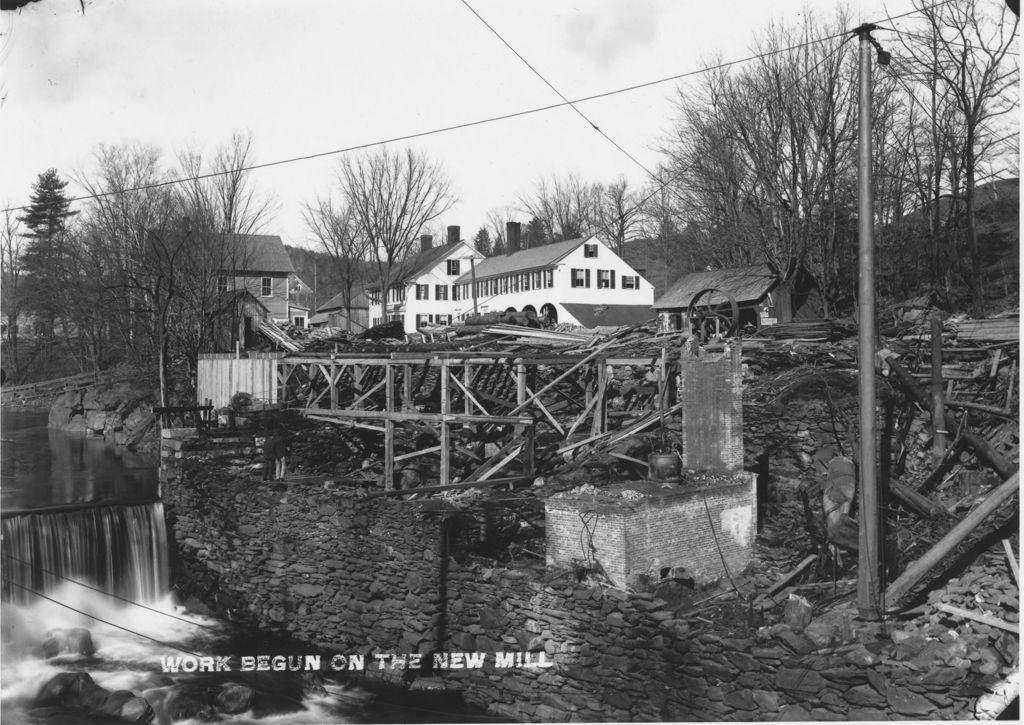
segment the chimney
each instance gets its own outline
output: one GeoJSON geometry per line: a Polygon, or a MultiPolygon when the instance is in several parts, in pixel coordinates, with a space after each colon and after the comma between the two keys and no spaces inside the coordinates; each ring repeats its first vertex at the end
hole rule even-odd
{"type": "Polygon", "coordinates": [[[456,243],[460,241],[460,227],[456,225],[452,225],[447,227],[447,244],[456,243]]]}
{"type": "Polygon", "coordinates": [[[426,234],[428,235],[421,235],[420,239],[421,247],[421,252],[424,252],[430,250],[432,246],[432,235],[426,234]]]}
{"type": "Polygon", "coordinates": [[[506,253],[511,254],[520,251],[521,226],[519,222],[514,222],[510,221],[506,223],[506,253]]]}

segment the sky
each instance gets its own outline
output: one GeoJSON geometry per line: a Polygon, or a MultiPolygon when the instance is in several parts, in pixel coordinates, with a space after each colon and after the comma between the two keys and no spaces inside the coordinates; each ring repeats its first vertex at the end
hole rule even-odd
{"type": "MultiPolygon", "coordinates": [[[[0,16],[0,203],[5,207],[25,204],[38,174],[53,166],[70,183],[70,194],[84,193],[74,181],[94,168],[96,146],[139,143],[160,148],[169,166],[186,146],[212,152],[237,132],[252,134],[257,163],[329,152],[557,103],[561,99],[519,59],[459,0],[173,0],[85,0],[84,12],[79,0],[43,0],[0,16]]],[[[818,17],[830,16],[836,6],[827,2],[736,0],[709,2],[680,0],[466,0],[473,8],[564,96],[574,99],[694,71],[712,59],[731,60],[750,56],[755,36],[771,22],[797,23],[810,6],[818,17]]],[[[574,173],[585,181],[611,182],[623,175],[635,188],[644,185],[647,174],[571,109],[566,107],[391,144],[397,149],[410,146],[444,165],[458,201],[435,226],[460,225],[462,237],[470,240],[492,209],[513,208],[543,180],[574,173]]],[[[679,82],[667,82],[578,105],[603,132],[650,170],[659,163],[658,144],[670,127],[679,82]]],[[[337,154],[253,171],[252,183],[261,194],[275,199],[275,212],[264,230],[295,246],[313,246],[302,219],[302,206],[336,188],[337,154]]],[[[911,11],[912,0],[866,0],[846,3],[857,24],[911,11]]],[[[886,32],[874,35],[885,45],[886,32]]]]}

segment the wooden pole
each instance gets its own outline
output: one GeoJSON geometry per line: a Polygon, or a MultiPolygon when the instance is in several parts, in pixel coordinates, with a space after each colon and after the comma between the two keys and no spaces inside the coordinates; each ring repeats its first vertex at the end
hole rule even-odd
{"type": "MultiPolygon", "coordinates": [[[[440,485],[444,486],[450,484],[450,470],[451,434],[449,421],[443,418],[441,422],[440,434],[440,485]]],[[[450,372],[448,360],[442,358],[440,372],[441,413],[446,414],[451,413],[450,386],[450,372]]]]}
{"type": "Polygon", "coordinates": [[[940,462],[944,456],[947,444],[947,432],[945,428],[945,419],[943,403],[942,354],[942,322],[936,318],[932,318],[931,325],[931,371],[932,375],[931,382],[933,441],[932,453],[934,463],[940,462]]]}
{"type": "Polygon", "coordinates": [[[872,132],[871,103],[872,95],[870,25],[857,28],[860,43],[858,179],[859,184],[858,233],[858,301],[859,321],[858,350],[860,417],[859,461],[859,544],[857,605],[860,617],[871,620],[878,619],[880,520],[878,512],[879,496],[876,475],[876,409],[875,366],[876,327],[875,322],[875,266],[873,232],[874,215],[872,187],[872,132]]]}
{"type": "Polygon", "coordinates": [[[997,510],[1016,493],[1019,487],[1019,473],[1014,473],[1010,478],[988,494],[986,498],[939,541],[919,558],[909,565],[906,569],[885,591],[885,600],[890,609],[937,564],[957,546],[991,514],[997,510]]]}
{"type": "MultiPolygon", "coordinates": [[[[385,490],[389,491],[394,489],[394,477],[395,455],[394,449],[395,435],[395,422],[389,416],[384,423],[385,433],[384,470],[385,490]]],[[[386,363],[385,370],[386,403],[385,407],[388,414],[392,413],[394,409],[394,369],[392,365],[386,363]]]]}

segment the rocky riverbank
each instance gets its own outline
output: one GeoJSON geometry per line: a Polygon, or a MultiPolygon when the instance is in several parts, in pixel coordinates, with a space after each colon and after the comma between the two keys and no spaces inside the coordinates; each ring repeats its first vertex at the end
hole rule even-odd
{"type": "Polygon", "coordinates": [[[159,454],[159,427],[153,410],[156,395],[151,387],[134,380],[111,383],[102,383],[81,389],[71,390],[59,395],[50,408],[48,422],[50,428],[70,433],[80,433],[104,438],[109,444],[127,447],[141,453],[155,456],[159,454]]]}

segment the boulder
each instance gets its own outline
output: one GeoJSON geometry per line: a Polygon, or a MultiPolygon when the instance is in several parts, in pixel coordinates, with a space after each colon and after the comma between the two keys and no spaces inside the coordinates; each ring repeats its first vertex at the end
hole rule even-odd
{"type": "Polygon", "coordinates": [[[251,687],[237,683],[225,683],[215,696],[215,702],[217,709],[224,713],[235,714],[251,709],[255,696],[255,690],[251,687]]]}
{"type": "Polygon", "coordinates": [[[38,693],[35,704],[41,707],[58,706],[85,712],[92,716],[116,717],[127,722],[148,724],[153,720],[154,712],[147,701],[125,690],[111,692],[97,684],[87,672],[63,672],[56,675],[45,683],[38,693]]]}
{"type": "Polygon", "coordinates": [[[95,653],[96,649],[91,638],[91,634],[88,629],[80,628],[74,628],[69,630],[58,629],[47,632],[42,647],[44,657],[51,658],[63,654],[68,654],[90,656],[95,653]]]}

